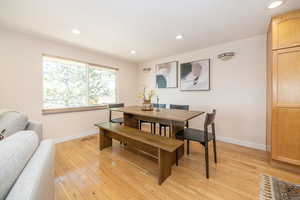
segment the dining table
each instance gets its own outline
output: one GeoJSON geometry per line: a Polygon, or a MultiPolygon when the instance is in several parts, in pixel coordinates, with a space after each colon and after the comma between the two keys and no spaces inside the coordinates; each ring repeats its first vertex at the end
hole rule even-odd
{"type": "MultiPolygon", "coordinates": [[[[152,111],[146,111],[142,109],[142,106],[124,106],[126,107],[116,108],[112,109],[113,111],[122,112],[124,120],[124,125],[130,127],[139,129],[139,121],[144,121],[162,124],[169,126],[170,130],[170,138],[176,138],[176,133],[177,133],[185,129],[186,122],[192,119],[205,113],[204,111],[181,110],[179,109],[154,108],[152,111]]],[[[178,152],[179,159],[184,155],[184,145],[178,152]]]]}

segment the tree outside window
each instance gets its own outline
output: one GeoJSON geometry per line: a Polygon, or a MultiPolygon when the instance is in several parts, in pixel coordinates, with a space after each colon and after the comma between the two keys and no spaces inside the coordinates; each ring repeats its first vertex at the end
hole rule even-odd
{"type": "Polygon", "coordinates": [[[44,109],[63,108],[77,107],[99,105],[107,104],[116,102],[116,91],[117,71],[115,70],[103,68],[96,66],[92,66],[88,64],[84,63],[43,56],[43,105],[44,109]]]}

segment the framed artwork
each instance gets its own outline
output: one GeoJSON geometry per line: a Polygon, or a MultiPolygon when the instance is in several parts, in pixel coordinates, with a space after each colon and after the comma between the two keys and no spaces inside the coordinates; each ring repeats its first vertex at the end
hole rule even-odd
{"type": "Polygon", "coordinates": [[[187,63],[182,63],[180,67],[180,87],[182,91],[209,91],[210,89],[210,59],[203,59],[205,60],[200,60],[187,63]]]}
{"type": "Polygon", "coordinates": [[[159,63],[156,67],[156,87],[159,88],[176,88],[178,87],[177,83],[178,71],[178,61],[175,61],[166,63],[160,64],[159,63]]]}

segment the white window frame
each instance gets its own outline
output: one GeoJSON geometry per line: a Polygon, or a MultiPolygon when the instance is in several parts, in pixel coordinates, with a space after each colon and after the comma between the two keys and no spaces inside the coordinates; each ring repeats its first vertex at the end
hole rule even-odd
{"type": "MultiPolygon", "coordinates": [[[[108,104],[91,105],[74,107],[56,108],[44,108],[44,101],[42,107],[43,107],[42,112],[43,115],[61,113],[76,112],[87,111],[98,110],[107,109],[108,104]]],[[[67,58],[58,56],[55,56],[47,54],[42,54],[42,64],[45,57],[63,60],[76,62],[81,63],[87,65],[87,70],[89,66],[92,67],[98,67],[103,69],[114,70],[116,73],[116,86],[115,90],[116,100],[115,98],[116,103],[118,102],[119,98],[119,69],[114,67],[110,67],[92,63],[82,61],[74,59],[67,58]]],[[[87,75],[88,76],[89,76],[88,72],[87,75]]],[[[89,81],[89,77],[87,80],[89,81]]],[[[87,86],[88,87],[89,83],[87,86]]],[[[44,86],[43,89],[44,91],[44,86]]]]}

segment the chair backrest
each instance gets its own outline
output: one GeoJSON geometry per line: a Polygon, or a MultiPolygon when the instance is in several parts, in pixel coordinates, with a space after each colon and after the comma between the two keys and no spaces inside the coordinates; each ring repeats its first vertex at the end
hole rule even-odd
{"type": "Polygon", "coordinates": [[[215,126],[214,128],[215,121],[216,111],[214,108],[212,113],[207,113],[206,116],[204,124],[204,128],[206,132],[208,128],[208,126],[210,126],[211,124],[213,131],[214,133],[214,130],[215,126]]]}
{"type": "Polygon", "coordinates": [[[124,103],[120,103],[116,104],[108,104],[108,108],[115,108],[124,107],[124,103]]]}
{"type": "Polygon", "coordinates": [[[176,109],[185,110],[189,110],[189,105],[182,105],[170,104],[170,109],[176,109]]]}
{"type": "Polygon", "coordinates": [[[111,108],[117,108],[124,107],[125,104],[123,103],[120,103],[116,104],[108,104],[108,108],[110,109],[109,112],[109,122],[111,122],[112,118],[112,112],[111,108]]]}
{"type": "Polygon", "coordinates": [[[166,108],[166,104],[161,104],[153,103],[153,107],[156,108],[166,108]]]}

